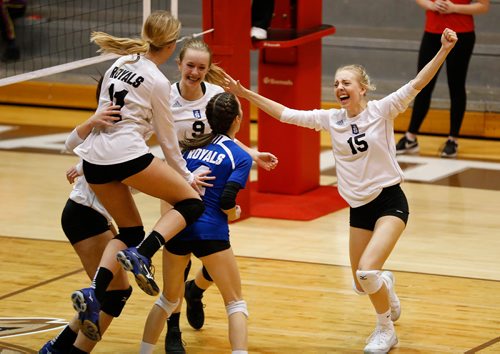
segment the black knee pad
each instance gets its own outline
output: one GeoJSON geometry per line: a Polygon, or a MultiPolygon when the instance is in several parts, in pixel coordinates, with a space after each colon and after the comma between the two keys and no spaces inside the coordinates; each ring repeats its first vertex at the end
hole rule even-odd
{"type": "Polygon", "coordinates": [[[178,211],[185,219],[187,225],[191,225],[194,222],[202,215],[205,209],[205,206],[202,200],[193,198],[189,198],[191,199],[186,199],[179,202],[174,205],[174,209],[178,211]]]}
{"type": "Polygon", "coordinates": [[[202,268],[202,273],[205,279],[209,281],[213,282],[213,280],[210,276],[206,268],[205,267],[204,265],[202,268]]]}
{"type": "Polygon", "coordinates": [[[184,281],[186,281],[188,277],[191,267],[192,264],[191,259],[190,259],[184,271],[184,281]]]}
{"type": "Polygon", "coordinates": [[[104,299],[101,310],[107,314],[113,317],[119,317],[128,299],[132,293],[132,286],[127,289],[123,290],[114,290],[106,291],[104,299]]]}
{"type": "Polygon", "coordinates": [[[119,228],[119,234],[114,237],[127,245],[127,247],[136,247],[141,243],[145,236],[144,226],[138,226],[134,227],[125,227],[119,228]]]}

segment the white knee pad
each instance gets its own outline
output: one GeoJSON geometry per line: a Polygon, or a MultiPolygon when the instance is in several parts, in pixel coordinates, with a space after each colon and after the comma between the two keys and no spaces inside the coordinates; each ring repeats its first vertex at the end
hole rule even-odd
{"type": "Polygon", "coordinates": [[[356,274],[358,281],[366,294],[372,294],[377,292],[381,288],[383,281],[380,276],[381,272],[380,270],[356,270],[356,274]]]}
{"type": "Polygon", "coordinates": [[[161,308],[166,312],[169,317],[172,313],[177,307],[179,303],[179,299],[178,298],[176,302],[171,302],[166,299],[162,293],[159,298],[156,300],[155,305],[159,306],[161,308]]]}
{"type": "Polygon", "coordinates": [[[353,279],[352,286],[352,287],[354,291],[357,295],[365,295],[367,294],[363,291],[360,291],[357,287],[355,282],[353,279]]]}
{"type": "Polygon", "coordinates": [[[226,306],[226,309],[228,317],[235,313],[240,312],[242,312],[248,319],[249,313],[248,315],[247,305],[245,301],[244,300],[240,300],[238,301],[234,301],[230,303],[226,306]]]}

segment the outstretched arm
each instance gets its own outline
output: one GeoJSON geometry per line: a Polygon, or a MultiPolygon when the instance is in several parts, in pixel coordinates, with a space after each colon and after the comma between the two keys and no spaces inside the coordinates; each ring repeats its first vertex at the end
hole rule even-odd
{"type": "Polygon", "coordinates": [[[411,83],[414,88],[418,90],[422,90],[432,79],[436,74],[457,41],[457,35],[453,30],[446,28],[443,32],[441,38],[441,42],[442,46],[438,52],[430,62],[422,69],[412,81],[411,83]]]}
{"type": "Polygon", "coordinates": [[[279,120],[283,111],[284,111],[286,107],[279,103],[258,94],[242,86],[240,82],[235,80],[230,76],[226,73],[225,75],[226,79],[226,87],[224,87],[225,90],[232,93],[237,96],[246,99],[257,107],[265,112],[269,115],[279,120]]]}
{"type": "Polygon", "coordinates": [[[266,170],[266,171],[270,171],[277,167],[278,161],[277,157],[271,153],[267,152],[261,152],[256,149],[251,148],[247,146],[237,139],[235,139],[235,143],[248,153],[251,156],[252,160],[256,162],[258,166],[266,170]]]}

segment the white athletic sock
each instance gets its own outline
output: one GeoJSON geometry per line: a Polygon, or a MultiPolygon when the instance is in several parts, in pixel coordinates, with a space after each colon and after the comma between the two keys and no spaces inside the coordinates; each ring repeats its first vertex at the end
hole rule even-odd
{"type": "Polygon", "coordinates": [[[248,354],[248,351],[244,350],[234,350],[233,349],[232,354],[248,354]]]}
{"type": "Polygon", "coordinates": [[[410,141],[410,142],[414,142],[416,139],[416,135],[412,134],[408,132],[406,132],[405,135],[406,139],[410,141]]]}
{"type": "Polygon", "coordinates": [[[387,326],[390,324],[392,324],[391,315],[391,309],[389,308],[385,313],[379,314],[377,312],[377,320],[379,325],[387,326]]]}
{"type": "Polygon", "coordinates": [[[140,354],[153,354],[155,346],[156,345],[152,344],[141,341],[140,354]]]}

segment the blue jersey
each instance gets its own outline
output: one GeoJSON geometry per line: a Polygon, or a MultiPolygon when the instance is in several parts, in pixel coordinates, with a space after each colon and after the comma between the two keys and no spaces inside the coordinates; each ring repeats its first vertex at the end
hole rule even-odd
{"type": "Polygon", "coordinates": [[[184,154],[184,158],[190,171],[202,170],[207,168],[211,170],[210,175],[217,177],[213,182],[213,187],[206,188],[202,197],[205,204],[205,210],[201,217],[194,223],[186,228],[177,235],[180,240],[218,240],[229,241],[229,231],[227,215],[222,211],[220,206],[221,196],[227,182],[233,182],[237,183],[244,189],[252,164],[252,160],[249,154],[242,149],[232,140],[226,136],[222,135],[217,135],[210,144],[204,147],[186,151],[184,154]]]}

